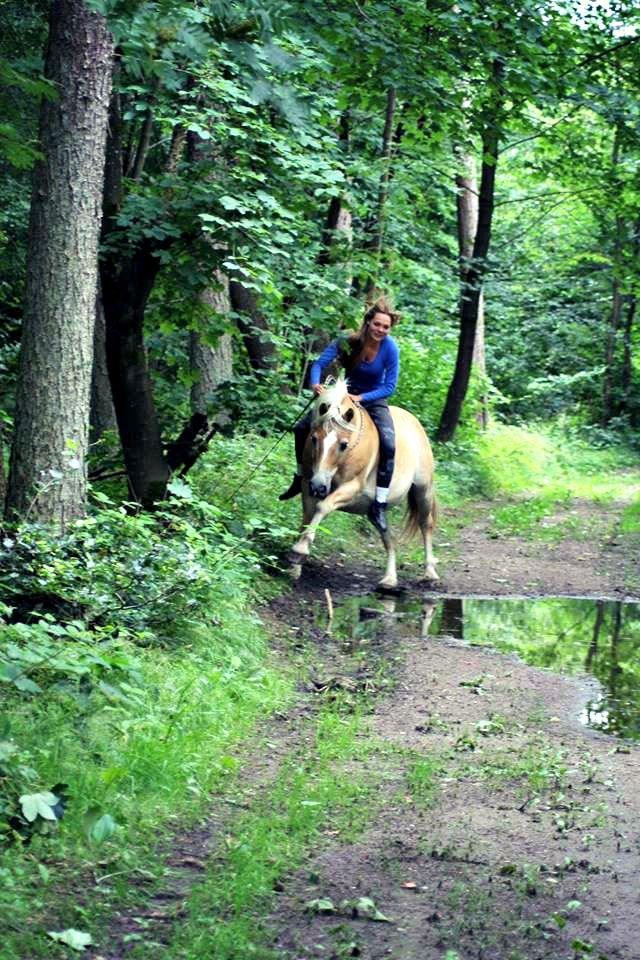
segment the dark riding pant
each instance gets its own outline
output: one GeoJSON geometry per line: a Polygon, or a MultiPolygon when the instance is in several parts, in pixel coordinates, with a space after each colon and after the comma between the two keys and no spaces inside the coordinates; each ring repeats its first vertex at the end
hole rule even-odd
{"type": "MultiPolygon", "coordinates": [[[[379,433],[380,445],[379,460],[376,483],[378,487],[389,488],[395,464],[395,433],[394,426],[387,400],[379,400],[368,404],[363,402],[362,406],[367,410],[379,433]]],[[[299,421],[293,427],[295,442],[296,463],[302,463],[304,449],[311,424],[312,415],[310,411],[299,421]]]]}
{"type": "Polygon", "coordinates": [[[389,488],[395,464],[395,433],[394,426],[387,399],[362,404],[369,414],[379,433],[380,447],[376,486],[383,488],[389,488]]]}

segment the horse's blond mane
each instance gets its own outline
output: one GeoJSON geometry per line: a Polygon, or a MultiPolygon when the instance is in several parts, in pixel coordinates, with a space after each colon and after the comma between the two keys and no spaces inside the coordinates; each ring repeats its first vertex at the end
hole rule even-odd
{"type": "Polygon", "coordinates": [[[355,427],[354,423],[346,421],[342,416],[341,407],[342,402],[348,394],[347,382],[344,378],[328,379],[324,392],[316,398],[313,410],[313,423],[326,425],[330,423],[347,431],[353,431],[355,427]],[[320,414],[321,405],[327,405],[327,410],[320,414]]]}

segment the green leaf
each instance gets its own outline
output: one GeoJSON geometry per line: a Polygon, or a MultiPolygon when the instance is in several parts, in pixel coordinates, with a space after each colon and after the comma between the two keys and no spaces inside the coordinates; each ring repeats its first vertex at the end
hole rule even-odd
{"type": "Polygon", "coordinates": [[[19,801],[21,805],[23,814],[25,818],[28,822],[34,822],[38,816],[46,820],[55,821],[57,818],[52,808],[59,800],[52,792],[46,791],[45,792],[19,796],[19,801]]]}
{"type": "Polygon", "coordinates": [[[82,951],[93,942],[90,934],[70,928],[60,932],[48,931],[48,936],[55,941],[65,944],[75,950],[82,951]]]}
{"type": "Polygon", "coordinates": [[[178,478],[176,478],[169,483],[167,489],[173,495],[181,499],[190,501],[193,500],[193,492],[190,486],[182,480],[178,478]]]}
{"type": "Polygon", "coordinates": [[[117,827],[117,824],[110,814],[105,814],[96,821],[91,828],[89,835],[91,839],[97,843],[101,843],[113,835],[117,827]]]}
{"type": "Polygon", "coordinates": [[[318,898],[307,902],[305,905],[305,909],[309,912],[319,914],[331,914],[336,913],[336,908],[331,899],[327,898],[318,898]]]}
{"type": "Polygon", "coordinates": [[[371,897],[361,897],[351,903],[353,908],[359,916],[375,921],[384,922],[393,922],[379,910],[371,897]]]}
{"type": "Polygon", "coordinates": [[[40,693],[42,688],[39,685],[29,678],[24,676],[19,676],[14,682],[15,687],[23,692],[34,693],[40,693]]]}

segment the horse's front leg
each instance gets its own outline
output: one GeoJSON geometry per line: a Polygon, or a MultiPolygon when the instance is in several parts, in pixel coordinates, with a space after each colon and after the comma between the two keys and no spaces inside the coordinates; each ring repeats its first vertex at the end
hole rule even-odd
{"type": "Polygon", "coordinates": [[[302,534],[292,549],[295,564],[295,555],[300,555],[300,562],[308,556],[315,537],[318,525],[327,515],[348,504],[361,492],[361,482],[353,480],[343,484],[321,501],[316,501],[305,496],[303,505],[304,513],[304,521],[302,534]],[[307,508],[311,514],[310,519],[307,520],[307,508]]]}
{"type": "Polygon", "coordinates": [[[303,487],[302,500],[303,512],[303,516],[301,528],[301,536],[297,543],[292,548],[290,559],[290,574],[292,579],[296,580],[300,578],[302,569],[301,563],[308,555],[309,551],[308,546],[305,553],[303,548],[299,549],[304,533],[314,516],[316,509],[316,502],[303,487]]]}
{"type": "Polygon", "coordinates": [[[392,589],[397,587],[398,583],[396,564],[396,546],[395,541],[389,529],[384,534],[380,533],[386,552],[386,556],[387,562],[385,574],[379,582],[378,587],[392,589]]]}

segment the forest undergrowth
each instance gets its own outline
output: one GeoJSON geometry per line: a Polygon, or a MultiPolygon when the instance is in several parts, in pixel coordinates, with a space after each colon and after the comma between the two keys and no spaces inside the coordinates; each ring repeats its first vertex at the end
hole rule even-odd
{"type": "MultiPolygon", "coordinates": [[[[287,587],[283,577],[284,557],[298,522],[298,503],[280,504],[273,498],[291,469],[288,442],[281,443],[258,472],[251,472],[273,441],[255,436],[220,437],[189,483],[175,480],[169,501],[153,514],[135,514],[119,506],[108,484],[93,490],[91,512],[58,537],[42,525],[26,522],[6,530],[2,546],[0,652],[2,706],[0,754],[1,911],[5,930],[2,960],[66,956],[99,937],[115,907],[142,893],[131,881],[136,877],[153,886],[163,872],[157,854],[161,841],[201,820],[214,797],[231,790],[239,770],[238,751],[262,720],[290,705],[311,669],[303,654],[288,660],[260,618],[260,606],[287,587]]],[[[524,536],[540,536],[540,518],[571,500],[627,501],[619,535],[637,539],[640,530],[639,483],[635,453],[624,446],[597,446],[556,427],[529,429],[495,426],[473,446],[460,442],[442,452],[438,470],[443,536],[453,541],[475,498],[495,500],[494,526],[524,536]]],[[[321,787],[332,778],[328,767],[314,771],[314,787],[298,784],[308,815],[281,856],[299,858],[338,809],[352,802],[321,787]]],[[[318,555],[331,556],[348,537],[355,559],[370,550],[362,520],[340,515],[320,529],[318,555]]],[[[211,896],[227,912],[229,894],[214,881],[211,896]]],[[[327,744],[348,732],[340,719],[324,734],[327,744]]],[[[282,799],[298,788],[290,771],[283,774],[282,799]]],[[[277,831],[264,820],[258,830],[277,831]]],[[[277,809],[263,815],[278,818],[277,809]]]]}

